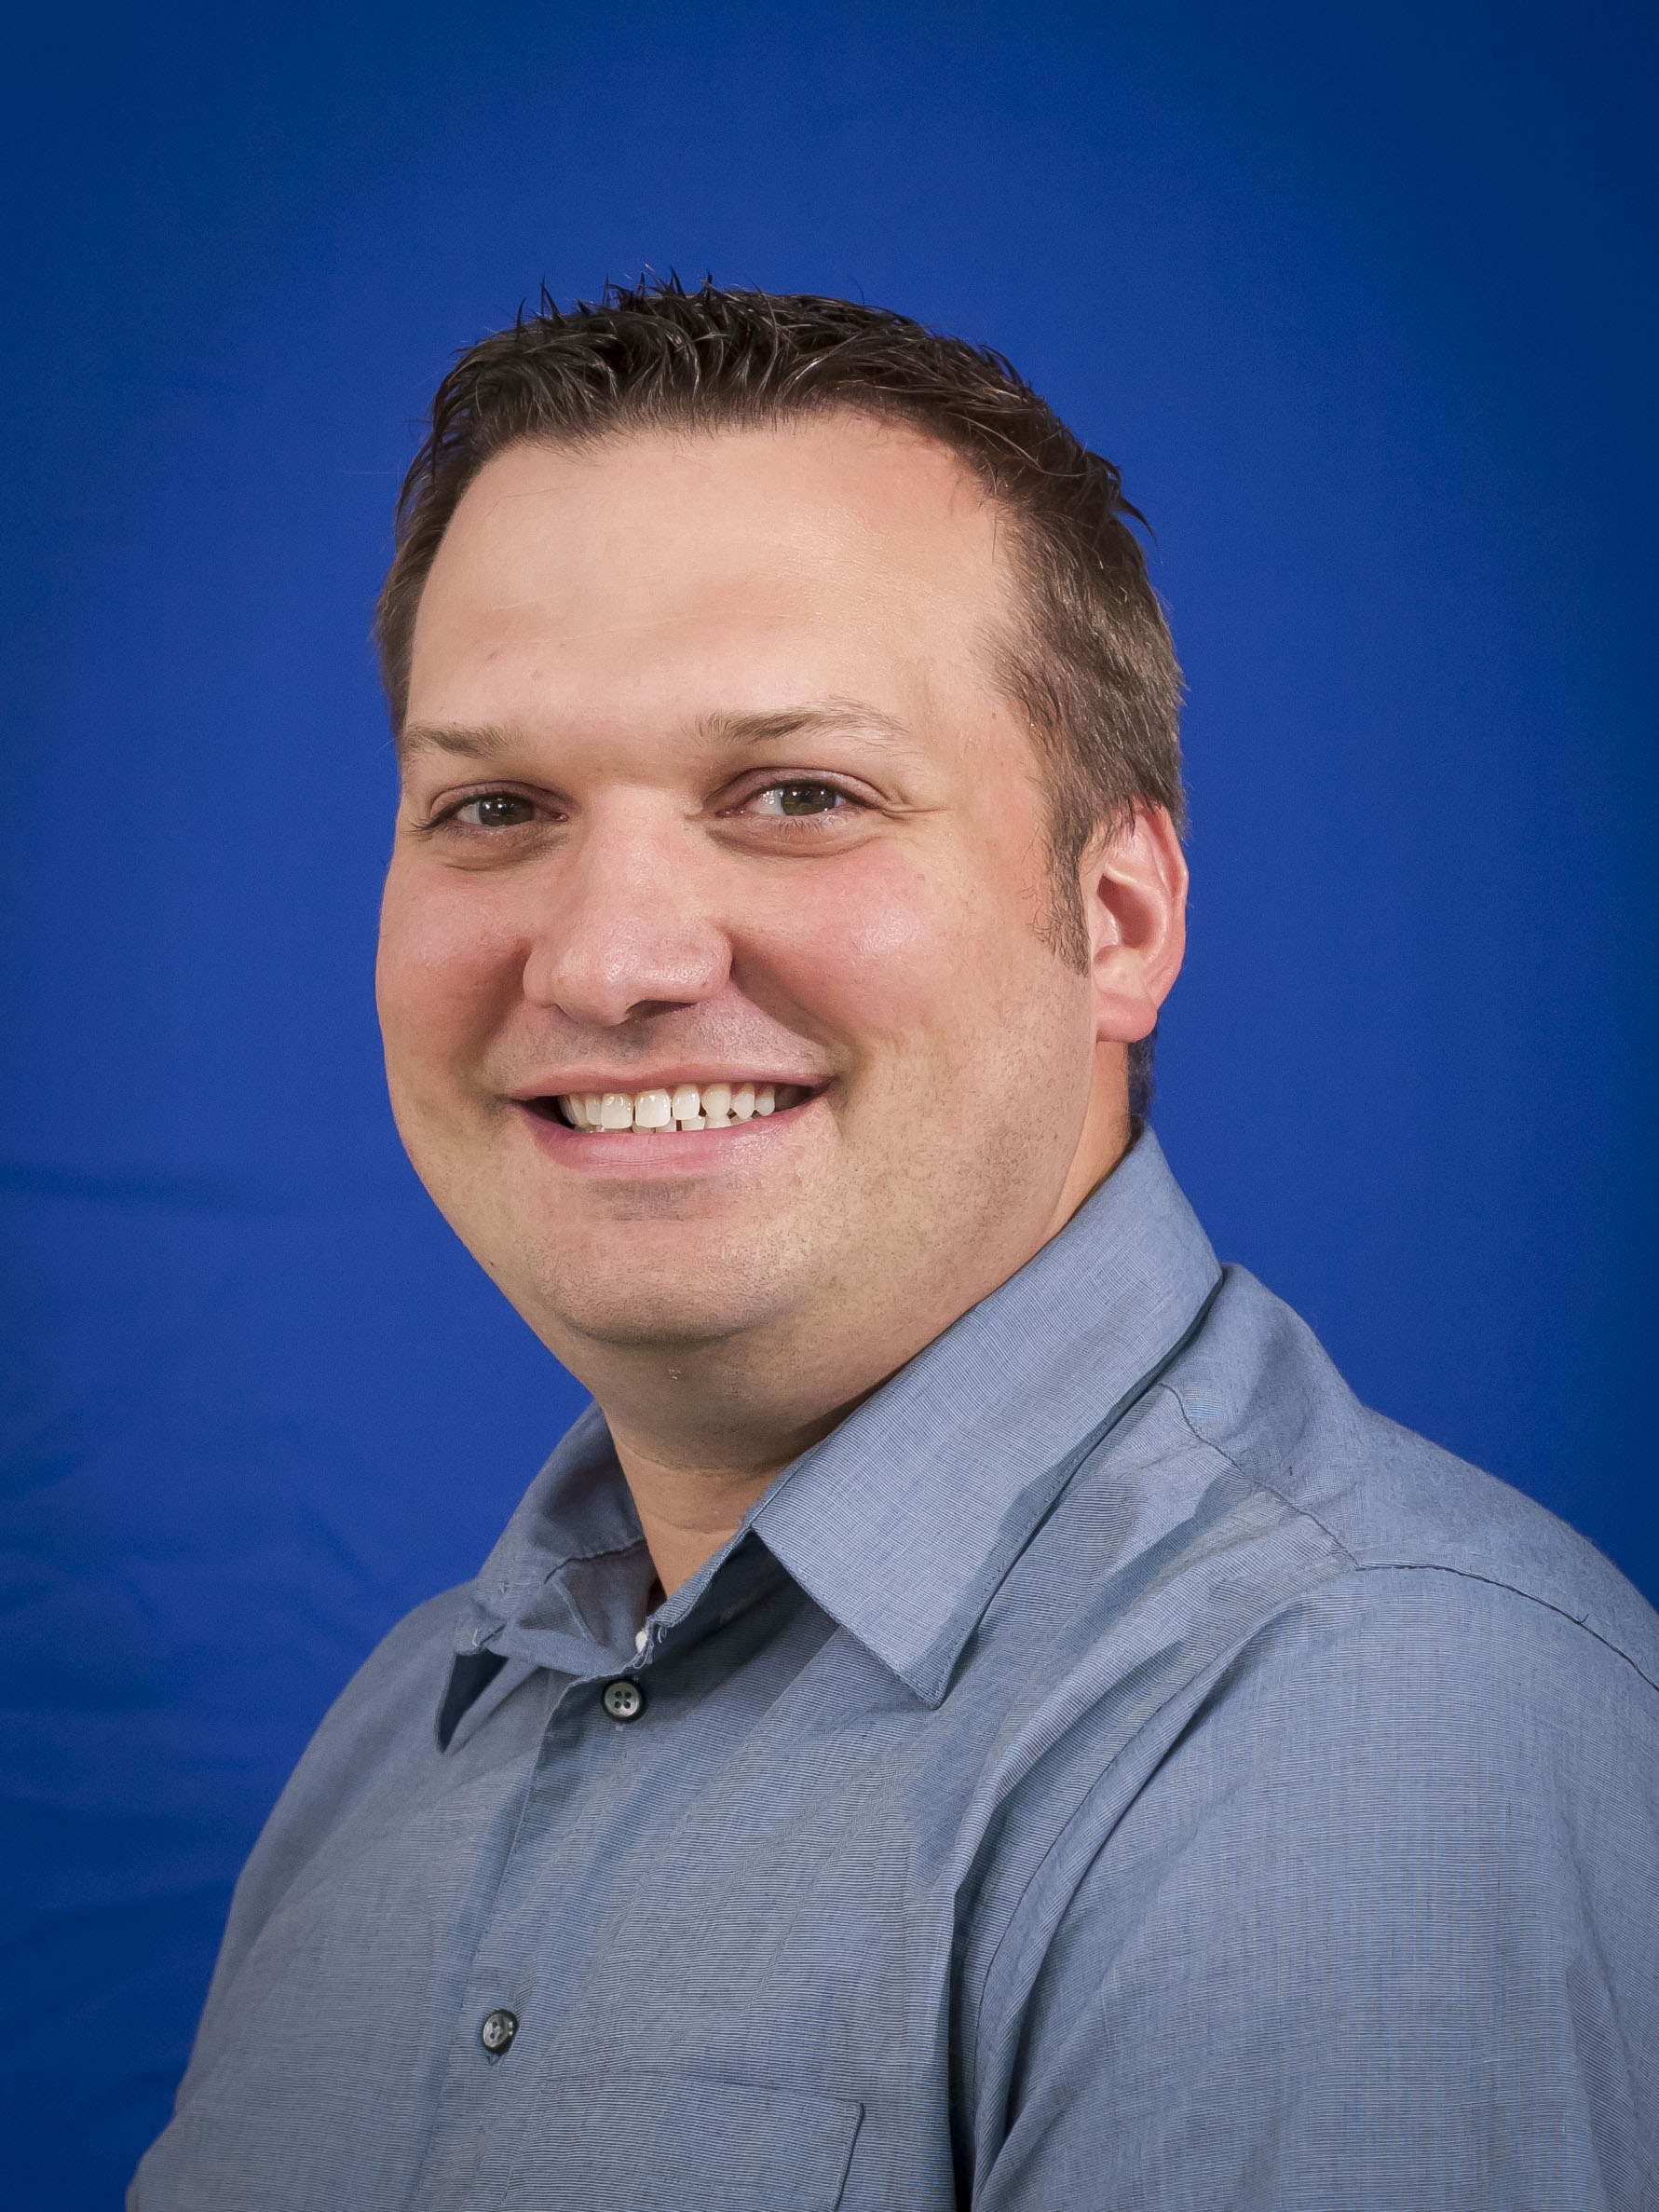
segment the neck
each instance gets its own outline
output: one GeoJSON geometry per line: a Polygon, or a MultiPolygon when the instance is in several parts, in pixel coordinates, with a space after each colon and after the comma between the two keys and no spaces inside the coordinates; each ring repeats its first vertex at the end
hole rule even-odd
{"type": "Polygon", "coordinates": [[[664,1595],[670,1595],[690,1577],[735,1534],[746,1513],[796,1453],[784,1452],[767,1466],[692,1466],[665,1456],[660,1450],[610,1423],[611,1434],[664,1595]]]}

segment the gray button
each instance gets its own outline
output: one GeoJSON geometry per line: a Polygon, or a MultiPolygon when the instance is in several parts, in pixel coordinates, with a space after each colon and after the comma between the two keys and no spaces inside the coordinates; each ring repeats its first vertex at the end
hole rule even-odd
{"type": "Polygon", "coordinates": [[[645,1709],[646,1699],[643,1687],[632,1679],[619,1678],[606,1685],[603,1697],[604,1709],[614,1719],[624,1722],[635,1720],[645,1709]]]}
{"type": "Polygon", "coordinates": [[[500,2055],[510,2048],[519,2029],[519,2019],[510,2009],[496,2009],[488,2014],[481,2025],[480,2039],[486,2051],[493,2055],[500,2055]]]}

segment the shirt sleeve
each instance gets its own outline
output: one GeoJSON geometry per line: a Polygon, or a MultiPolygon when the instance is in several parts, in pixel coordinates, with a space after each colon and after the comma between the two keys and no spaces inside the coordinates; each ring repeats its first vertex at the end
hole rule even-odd
{"type": "Polygon", "coordinates": [[[1462,2212],[1475,2205],[1651,2212],[1659,2201],[1659,1693],[1626,1659],[1572,1619],[1512,1590],[1437,1567],[1349,1574],[1272,1621],[1236,1659],[1090,1864],[1054,1932],[1019,2020],[982,2023],[980,2041],[1006,2050],[1006,2124],[975,2182],[978,2212],[1462,2212]]]}

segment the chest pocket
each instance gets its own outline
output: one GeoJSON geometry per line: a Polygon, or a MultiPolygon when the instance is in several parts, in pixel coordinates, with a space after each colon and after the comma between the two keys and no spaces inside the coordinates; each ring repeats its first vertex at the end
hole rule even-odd
{"type": "Polygon", "coordinates": [[[863,2110],[862,2104],[814,2095],[619,2068],[603,2079],[564,2081],[532,2116],[505,2191],[503,2212],[833,2212],[839,2204],[863,2110]]]}

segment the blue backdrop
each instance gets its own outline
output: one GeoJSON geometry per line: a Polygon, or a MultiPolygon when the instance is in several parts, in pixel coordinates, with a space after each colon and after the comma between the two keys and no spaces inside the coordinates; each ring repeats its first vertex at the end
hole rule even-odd
{"type": "Polygon", "coordinates": [[[4,1737],[9,1935],[3,2156],[60,2211],[107,2205],[168,2108],[238,1862],[318,1715],[371,1643],[415,1600],[470,1573],[578,1398],[437,1220],[401,1158],[382,1094],[370,990],[374,908],[393,790],[366,632],[415,418],[452,352],[548,284],[563,297],[646,266],[883,301],[1001,346],[1123,471],[1158,531],[1157,572],[1189,673],[1195,886],[1190,965],[1165,1019],[1159,1130],[1218,1244],[1300,1306],[1367,1399],[1541,1496],[1659,1595],[1651,1447],[1653,817],[1651,269],[1652,55],[1635,7],[933,5],[434,7],[8,10],[6,258],[4,1031],[7,1545],[4,1737]]]}

